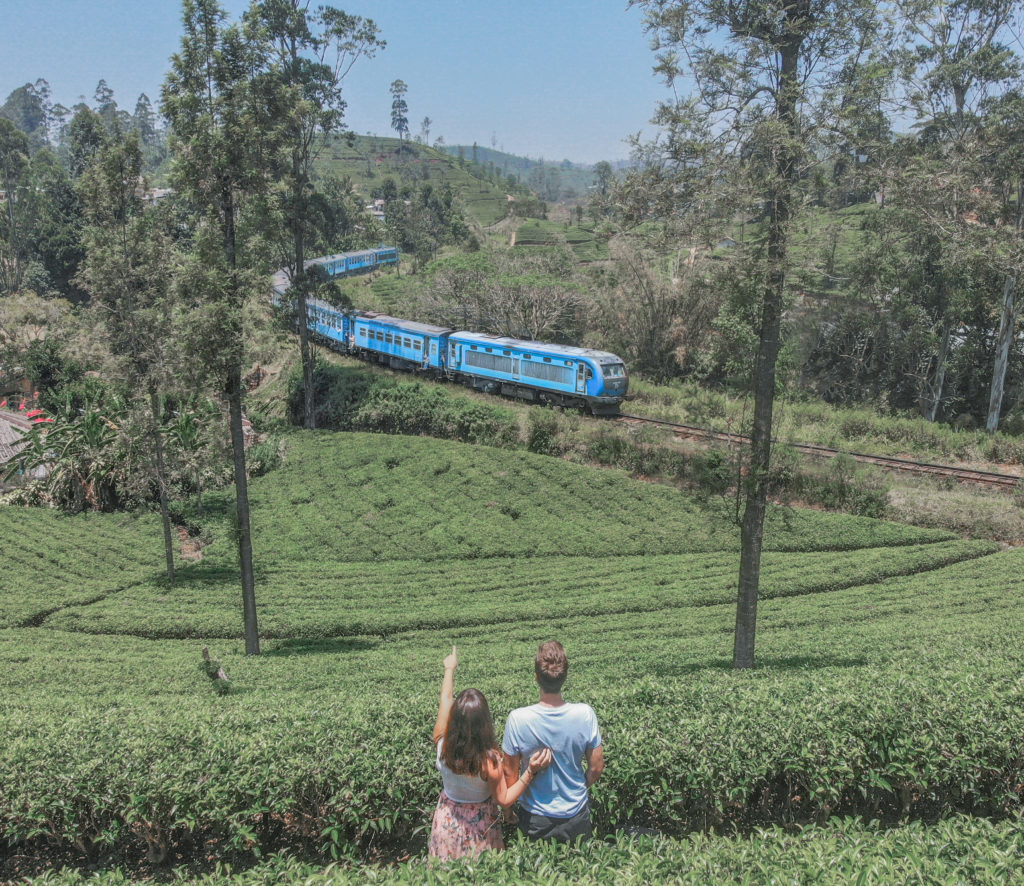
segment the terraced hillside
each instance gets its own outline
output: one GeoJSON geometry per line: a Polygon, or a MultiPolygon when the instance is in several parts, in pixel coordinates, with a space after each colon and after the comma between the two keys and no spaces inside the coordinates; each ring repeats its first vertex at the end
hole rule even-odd
{"type": "Polygon", "coordinates": [[[424,145],[407,144],[401,147],[398,139],[375,136],[355,136],[352,143],[345,139],[337,139],[322,155],[319,166],[337,176],[350,178],[358,192],[368,199],[376,187],[389,177],[400,183],[407,180],[432,182],[435,186],[449,185],[458,194],[467,214],[483,227],[493,225],[507,215],[508,203],[505,187],[473,175],[469,164],[460,163],[457,158],[424,145]]]}
{"type": "MultiPolygon", "coordinates": [[[[893,825],[915,819],[947,821],[928,830],[883,832],[862,825],[853,838],[868,856],[971,839],[993,871],[1020,840],[1018,815],[1024,789],[1024,559],[1021,552],[938,532],[810,511],[774,511],[769,521],[756,670],[739,675],[729,671],[738,532],[724,503],[697,504],[681,492],[535,455],[415,438],[319,433],[292,436],[283,467],[253,482],[254,543],[265,655],[246,659],[225,495],[205,526],[212,543],[172,589],[161,584],[158,529],[142,520],[79,521],[49,513],[0,511],[5,546],[11,547],[23,513],[34,522],[17,540],[26,563],[60,535],[73,545],[94,534],[98,550],[64,578],[58,563],[49,582],[6,584],[0,594],[0,708],[7,734],[0,754],[0,880],[19,858],[47,859],[55,846],[106,868],[142,858],[188,864],[282,850],[349,858],[337,877],[359,879],[368,860],[419,853],[438,787],[429,742],[443,655],[457,642],[461,653],[456,683],[485,689],[501,727],[506,710],[532,700],[532,655],[539,641],[558,636],[573,662],[566,696],[592,702],[602,723],[608,767],[593,796],[599,830],[643,826],[680,839],[653,852],[647,843],[592,848],[587,857],[612,880],[669,857],[679,861],[679,873],[728,869],[749,850],[723,834],[763,826],[763,858],[784,859],[796,851],[783,828],[819,823],[801,847],[804,866],[828,868],[851,825],[828,824],[833,816],[861,815],[893,825]],[[231,677],[226,695],[200,665],[204,642],[231,677]]],[[[569,882],[583,875],[571,856],[551,858],[522,849],[488,862],[489,879],[514,883],[542,863],[569,882]]],[[[304,882],[310,868],[280,860],[252,875],[304,882]]],[[[417,861],[373,876],[414,880],[426,874],[417,861]]]]}

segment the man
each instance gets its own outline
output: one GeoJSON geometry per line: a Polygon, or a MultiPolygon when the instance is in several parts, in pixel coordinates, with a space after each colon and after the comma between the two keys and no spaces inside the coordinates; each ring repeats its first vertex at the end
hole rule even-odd
{"type": "Polygon", "coordinates": [[[604,768],[602,741],[595,713],[588,704],[565,702],[561,692],[568,670],[568,662],[563,646],[556,641],[548,641],[539,647],[535,660],[535,677],[540,689],[540,703],[512,711],[506,723],[502,748],[504,755],[504,777],[509,787],[520,777],[521,765],[535,751],[548,746],[553,754],[553,763],[546,769],[537,773],[520,799],[519,829],[529,839],[549,839],[566,842],[591,835],[591,826],[588,788],[598,780],[604,768]]]}

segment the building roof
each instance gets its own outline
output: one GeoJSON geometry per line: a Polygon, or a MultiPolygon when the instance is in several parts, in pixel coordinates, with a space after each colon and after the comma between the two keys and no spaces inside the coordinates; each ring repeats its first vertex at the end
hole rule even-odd
{"type": "Polygon", "coordinates": [[[23,445],[22,438],[32,427],[31,422],[16,413],[0,410],[0,465],[5,464],[13,458],[23,445]]]}

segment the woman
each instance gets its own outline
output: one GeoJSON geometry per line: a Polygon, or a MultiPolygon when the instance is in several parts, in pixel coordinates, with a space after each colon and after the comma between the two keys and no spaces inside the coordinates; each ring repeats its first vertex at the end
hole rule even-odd
{"type": "Polygon", "coordinates": [[[443,788],[433,817],[429,845],[429,857],[443,860],[476,855],[484,849],[504,849],[497,806],[510,807],[523,792],[535,773],[552,763],[551,751],[546,748],[532,754],[528,767],[511,787],[505,785],[492,719],[486,699],[478,689],[466,689],[453,699],[454,672],[457,666],[457,654],[455,646],[446,658],[438,716],[433,730],[433,739],[437,747],[437,767],[442,774],[443,788]]]}

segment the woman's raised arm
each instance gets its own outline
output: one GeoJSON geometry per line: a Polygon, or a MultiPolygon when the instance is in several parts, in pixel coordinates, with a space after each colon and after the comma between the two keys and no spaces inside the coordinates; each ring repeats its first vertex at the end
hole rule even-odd
{"type": "Polygon", "coordinates": [[[435,744],[446,735],[451,711],[454,701],[453,692],[454,672],[458,663],[456,646],[453,644],[452,651],[444,660],[445,671],[442,683],[438,715],[434,727],[432,740],[435,744]]]}

